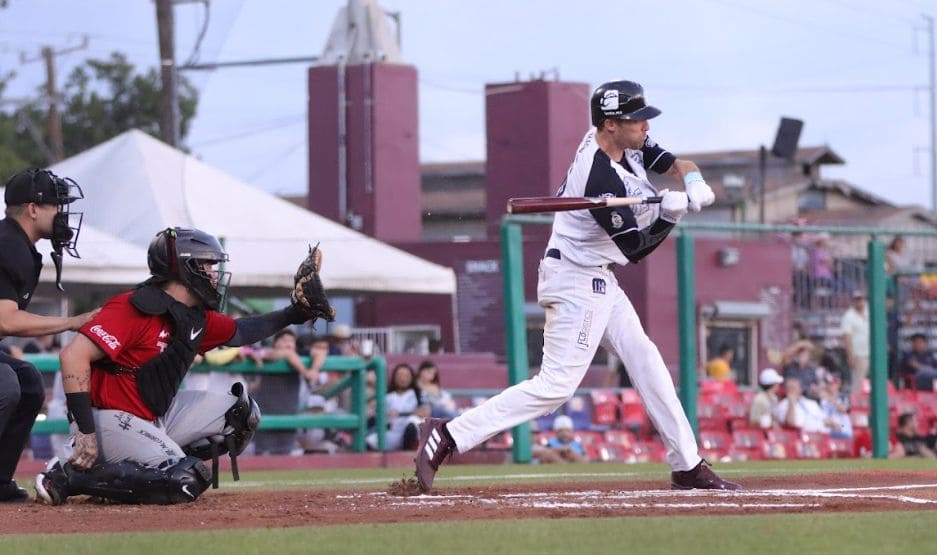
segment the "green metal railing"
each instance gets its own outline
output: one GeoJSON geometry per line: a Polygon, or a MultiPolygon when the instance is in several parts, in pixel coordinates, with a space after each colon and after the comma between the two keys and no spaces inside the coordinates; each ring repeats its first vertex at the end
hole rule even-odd
{"type": "MultiPolygon", "coordinates": [[[[322,395],[328,398],[340,394],[346,390],[350,390],[350,405],[348,414],[313,414],[301,413],[289,415],[263,414],[259,430],[274,430],[312,428],[328,428],[347,429],[353,432],[353,449],[361,453],[366,449],[365,440],[367,433],[367,373],[373,371],[375,375],[375,420],[378,450],[385,449],[386,414],[385,405],[386,383],[386,362],[381,356],[365,360],[358,357],[328,356],[320,370],[349,374],[323,391],[322,395]]],[[[190,372],[201,373],[214,372],[268,374],[292,374],[296,372],[284,361],[269,361],[260,366],[249,360],[222,366],[215,366],[204,364],[193,366],[190,372]]],[[[33,433],[68,433],[68,422],[64,419],[48,419],[37,421],[33,428],[33,433]]],[[[27,359],[35,365],[40,372],[50,373],[59,372],[59,358],[55,355],[27,355],[27,359]]],[[[309,359],[305,356],[304,363],[309,365],[309,359]]]]}

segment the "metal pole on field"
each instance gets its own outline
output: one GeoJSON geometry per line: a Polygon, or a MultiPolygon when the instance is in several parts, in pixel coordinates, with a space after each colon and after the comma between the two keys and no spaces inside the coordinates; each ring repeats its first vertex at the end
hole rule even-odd
{"type": "Polygon", "coordinates": [[[873,235],[868,244],[868,304],[870,328],[870,363],[869,367],[871,387],[871,404],[870,427],[873,443],[873,457],[878,458],[887,458],[889,444],[887,390],[887,339],[885,270],[884,244],[873,235]]]}
{"type": "MultiPolygon", "coordinates": [[[[524,285],[523,276],[523,252],[521,228],[518,224],[502,222],[501,229],[502,270],[504,282],[504,303],[506,348],[508,367],[508,385],[514,385],[526,379],[528,371],[527,343],[526,334],[524,285]]],[[[513,458],[515,462],[529,463],[531,459],[531,435],[529,422],[515,427],[512,432],[513,438],[513,458]]]]}
{"type": "Polygon", "coordinates": [[[680,362],[679,397],[694,433],[698,433],[697,408],[696,336],[695,299],[695,266],[693,236],[682,230],[677,237],[676,249],[677,255],[677,274],[680,362]]]}

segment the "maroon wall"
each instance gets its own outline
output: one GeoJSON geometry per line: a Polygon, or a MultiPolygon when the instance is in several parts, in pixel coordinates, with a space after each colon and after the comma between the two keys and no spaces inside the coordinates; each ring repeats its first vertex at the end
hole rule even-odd
{"type": "MultiPolygon", "coordinates": [[[[345,67],[346,124],[347,211],[361,216],[363,225],[360,231],[383,241],[407,241],[419,239],[421,230],[420,211],[420,171],[419,167],[417,74],[414,66],[387,64],[364,64],[345,67]]],[[[309,69],[309,207],[323,215],[339,221],[338,152],[338,67],[328,66],[309,69]]]]}
{"type": "MultiPolygon", "coordinates": [[[[733,240],[699,238],[694,241],[697,324],[701,325],[698,307],[718,301],[734,301],[759,302],[764,291],[772,287],[777,287],[783,297],[789,298],[791,289],[790,280],[791,272],[789,248],[785,244],[761,243],[733,240]],[[726,247],[737,248],[740,254],[740,265],[724,267],[719,264],[719,251],[726,247]]],[[[627,266],[617,271],[621,285],[634,305],[648,334],[657,345],[671,371],[675,373],[679,366],[678,296],[676,277],[676,240],[671,236],[649,257],[637,264],[627,266]]],[[[759,348],[759,368],[767,364],[766,352],[759,348]]]]}
{"type": "Polygon", "coordinates": [[[308,72],[308,121],[309,177],[307,201],[310,210],[336,221],[339,221],[338,183],[338,66],[319,66],[311,68],[308,72]]]}
{"type": "MultiPolygon", "coordinates": [[[[588,108],[589,86],[581,83],[531,81],[486,85],[486,119],[487,141],[486,176],[486,219],[488,223],[489,238],[496,238],[499,224],[504,213],[507,200],[512,197],[553,195],[560,186],[580,140],[588,127],[588,108]]],[[[542,229],[532,232],[542,236],[542,229]]]]}

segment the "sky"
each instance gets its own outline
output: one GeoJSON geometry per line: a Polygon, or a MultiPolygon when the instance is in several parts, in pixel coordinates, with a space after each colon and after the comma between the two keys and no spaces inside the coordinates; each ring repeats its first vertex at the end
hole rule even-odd
{"type": "MultiPolygon", "coordinates": [[[[937,0],[673,0],[637,1],[381,0],[381,7],[401,14],[402,56],[419,71],[420,156],[423,163],[484,159],[484,84],[547,76],[594,86],[619,77],[643,83],[648,100],[664,112],[651,123],[651,136],[676,154],[771,146],[781,116],[805,121],[800,146],[828,145],[847,162],[824,170],[823,177],[840,178],[898,204],[931,205],[928,41],[924,14],[937,18],[937,0]]],[[[296,64],[186,73],[200,92],[199,109],[185,144],[199,158],[256,187],[276,194],[302,194],[306,188],[306,65],[296,64]]],[[[89,35],[89,47],[57,57],[60,87],[69,70],[89,58],[103,59],[120,50],[140,69],[158,65],[155,7],[153,0],[9,0],[0,13],[0,72],[16,71],[6,97],[31,96],[46,78],[42,62],[21,63],[21,53],[36,58],[42,45],[62,49],[80,44],[82,35],[89,35]]],[[[209,0],[207,29],[195,59],[206,62],[320,55],[343,0],[209,0]]],[[[177,61],[190,59],[207,14],[204,2],[186,2],[175,6],[177,61]]]]}

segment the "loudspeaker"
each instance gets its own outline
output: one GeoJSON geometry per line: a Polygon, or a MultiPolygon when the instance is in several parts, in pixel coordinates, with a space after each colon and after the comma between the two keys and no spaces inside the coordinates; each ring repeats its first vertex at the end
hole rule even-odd
{"type": "Polygon", "coordinates": [[[782,117],[780,123],[772,150],[771,151],[775,156],[789,160],[793,159],[796,152],[798,142],[803,126],[803,121],[791,118],[782,117]]]}

